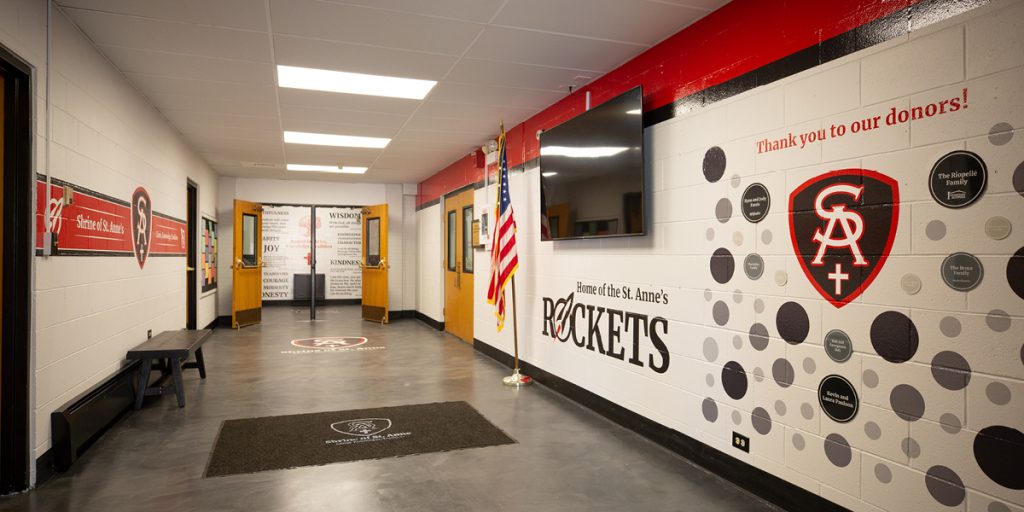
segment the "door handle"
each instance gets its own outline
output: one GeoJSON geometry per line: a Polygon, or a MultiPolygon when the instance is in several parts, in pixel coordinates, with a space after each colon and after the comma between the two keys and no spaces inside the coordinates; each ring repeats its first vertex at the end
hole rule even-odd
{"type": "Polygon", "coordinates": [[[186,269],[188,272],[192,272],[195,271],[195,268],[190,266],[187,266],[186,269]]]}

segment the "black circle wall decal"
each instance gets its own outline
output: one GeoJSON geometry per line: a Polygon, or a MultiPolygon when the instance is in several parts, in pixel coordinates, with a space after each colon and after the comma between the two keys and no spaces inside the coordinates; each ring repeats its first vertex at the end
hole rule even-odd
{"type": "Polygon", "coordinates": [[[984,273],[981,261],[973,255],[965,252],[958,252],[948,256],[943,260],[940,271],[943,281],[952,289],[965,292],[974,289],[980,284],[984,273]]]}
{"type": "Polygon", "coordinates": [[[772,425],[771,415],[763,407],[756,407],[751,414],[751,424],[755,431],[762,435],[766,435],[771,431],[772,425]]]}
{"type": "Polygon", "coordinates": [[[1024,196],[1024,160],[1016,167],[1012,179],[1013,186],[1016,191],[1022,196],[1024,196]]]}
{"type": "Polygon", "coordinates": [[[1024,246],[1009,259],[1007,266],[1006,275],[1008,283],[1013,292],[1019,297],[1024,299],[1024,246]]]}
{"type": "Polygon", "coordinates": [[[954,471],[945,466],[933,466],[926,472],[925,481],[926,487],[930,495],[939,503],[948,507],[952,507],[960,505],[964,501],[966,494],[962,480],[954,471]]]}
{"type": "Polygon", "coordinates": [[[706,151],[703,161],[703,173],[708,182],[716,182],[720,180],[724,174],[726,166],[726,156],[723,150],[719,146],[714,146],[706,151]]]}
{"type": "Polygon", "coordinates": [[[757,223],[764,219],[768,213],[770,208],[770,196],[765,186],[759,183],[755,183],[748,186],[744,191],[741,200],[741,212],[745,219],[753,223],[757,223]]]}
{"type": "Polygon", "coordinates": [[[924,399],[920,392],[913,386],[906,384],[900,384],[893,388],[890,394],[890,406],[894,413],[902,419],[909,421],[918,421],[924,414],[926,406],[924,399]]]}
{"type": "Polygon", "coordinates": [[[731,280],[735,270],[735,261],[731,252],[723,247],[715,250],[710,260],[710,269],[713,279],[720,284],[724,284],[731,280]]]}
{"type": "Polygon", "coordinates": [[[825,377],[821,382],[818,389],[819,403],[824,413],[833,420],[839,423],[845,423],[851,421],[856,415],[859,409],[859,399],[855,389],[849,380],[839,375],[832,374],[825,377]]]}
{"type": "Polygon", "coordinates": [[[916,327],[910,318],[901,313],[894,311],[887,311],[877,316],[872,323],[870,330],[871,343],[876,353],[886,360],[893,363],[902,363],[911,359],[917,351],[919,344],[918,333],[916,327]]]}
{"type": "Polygon", "coordinates": [[[747,376],[742,366],[737,361],[729,361],[723,367],[721,381],[726,394],[731,398],[738,400],[744,397],[748,388],[748,381],[747,376]]]}
{"type": "Polygon", "coordinates": [[[829,461],[834,465],[838,467],[846,467],[852,460],[852,451],[849,443],[841,434],[833,433],[827,436],[824,442],[824,451],[829,461]]]}
{"type": "Polygon", "coordinates": [[[953,390],[959,390],[965,388],[969,383],[971,375],[971,369],[969,363],[961,354],[951,351],[942,351],[934,356],[931,365],[931,370],[934,380],[941,386],[946,389],[953,390]]]}
{"type": "Polygon", "coordinates": [[[929,181],[929,189],[933,198],[941,205],[948,208],[963,208],[973,203],[981,196],[985,189],[987,180],[987,168],[981,157],[974,153],[968,151],[958,150],[949,153],[940,158],[932,168],[929,181]]]}
{"type": "Polygon", "coordinates": [[[763,351],[769,345],[769,334],[766,326],[760,323],[754,323],[749,330],[749,340],[752,347],[758,351],[763,351]]]}
{"type": "Polygon", "coordinates": [[[809,332],[809,319],[805,310],[800,304],[791,301],[783,304],[778,311],[776,319],[777,329],[781,337],[790,344],[798,344],[803,342],[806,338],[809,332]]]}
{"type": "Polygon", "coordinates": [[[975,438],[973,449],[976,462],[981,469],[992,481],[1006,488],[1017,490],[1024,490],[1024,433],[1016,429],[1005,426],[990,426],[979,431],[975,438]]]}

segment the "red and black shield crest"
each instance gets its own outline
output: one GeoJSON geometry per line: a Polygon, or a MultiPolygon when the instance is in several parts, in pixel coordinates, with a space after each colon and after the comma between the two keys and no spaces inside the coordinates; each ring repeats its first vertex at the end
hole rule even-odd
{"type": "Polygon", "coordinates": [[[891,250],[897,229],[899,208],[898,183],[891,178],[875,171],[860,169],[844,169],[827,173],[808,180],[793,191],[789,198],[789,222],[791,239],[795,253],[806,276],[821,295],[838,308],[852,301],[864,291],[879,273],[891,250]]]}
{"type": "Polygon", "coordinates": [[[145,188],[139,187],[132,193],[131,208],[131,218],[132,240],[135,255],[140,268],[143,268],[149,254],[152,229],[152,206],[150,198],[145,188]]]}

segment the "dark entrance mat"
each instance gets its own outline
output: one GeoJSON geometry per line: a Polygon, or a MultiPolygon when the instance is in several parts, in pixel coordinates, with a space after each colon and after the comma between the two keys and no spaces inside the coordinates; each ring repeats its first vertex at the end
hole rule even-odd
{"type": "Polygon", "coordinates": [[[460,401],[353,410],[231,420],[223,422],[206,471],[208,477],[371,459],[516,443],[468,404],[460,401]]]}

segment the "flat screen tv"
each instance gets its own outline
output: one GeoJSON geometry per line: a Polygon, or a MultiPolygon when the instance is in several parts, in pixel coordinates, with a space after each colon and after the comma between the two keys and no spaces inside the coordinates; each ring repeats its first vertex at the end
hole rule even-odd
{"type": "Polygon", "coordinates": [[[540,135],[541,207],[541,239],[549,240],[645,235],[644,176],[642,108],[642,90],[638,86],[540,135]]]}

